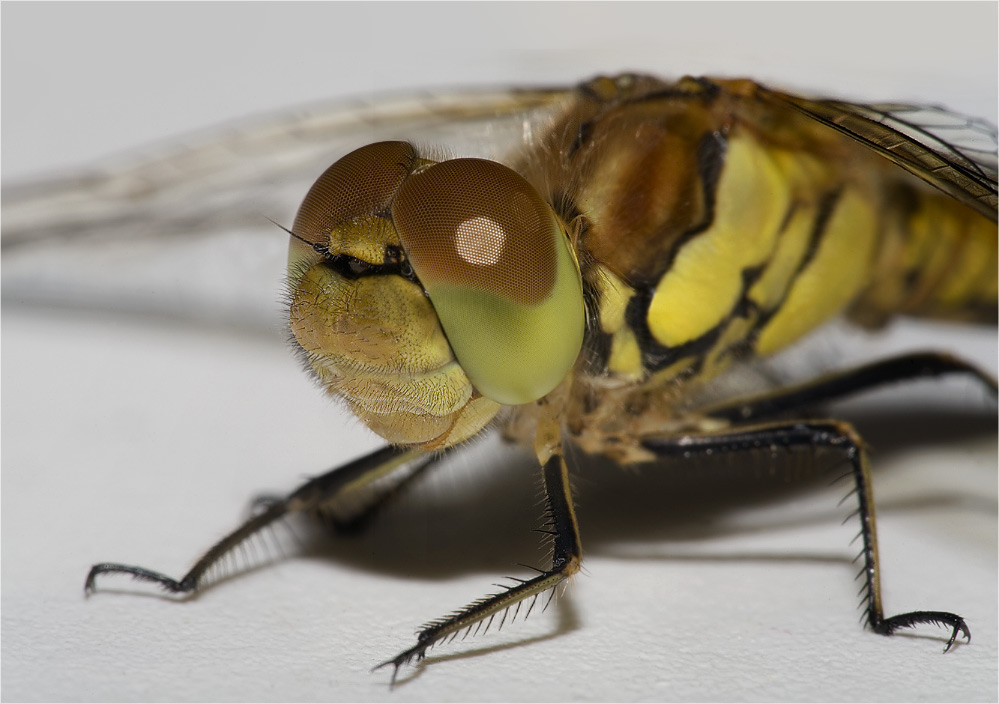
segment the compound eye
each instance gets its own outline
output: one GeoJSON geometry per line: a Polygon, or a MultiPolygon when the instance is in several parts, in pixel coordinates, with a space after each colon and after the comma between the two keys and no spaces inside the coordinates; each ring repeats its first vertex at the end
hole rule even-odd
{"type": "Polygon", "coordinates": [[[360,148],[344,156],[327,169],[312,186],[301,205],[294,221],[293,233],[312,244],[325,246],[329,244],[329,235],[332,230],[360,217],[387,213],[392,199],[400,185],[404,181],[417,157],[412,145],[406,142],[392,141],[371,144],[360,148]]]}
{"type": "Polygon", "coordinates": [[[579,268],[567,237],[551,209],[520,175],[499,163],[478,159],[458,159],[438,163],[409,177],[401,187],[392,208],[393,221],[409,261],[426,290],[459,363],[479,393],[502,404],[521,404],[536,400],[553,389],[571,369],[581,348],[584,328],[584,309],[579,268]]]}

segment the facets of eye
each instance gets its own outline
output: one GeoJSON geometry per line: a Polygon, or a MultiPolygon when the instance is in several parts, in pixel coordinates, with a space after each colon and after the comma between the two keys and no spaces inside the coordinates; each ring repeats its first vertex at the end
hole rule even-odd
{"type": "Polygon", "coordinates": [[[502,255],[507,239],[506,232],[501,224],[492,219],[482,216],[478,216],[457,224],[455,235],[455,248],[458,255],[464,260],[471,264],[485,266],[496,264],[502,255]]]}
{"type": "Polygon", "coordinates": [[[387,210],[398,188],[407,177],[417,157],[415,150],[408,142],[390,141],[366,145],[344,156],[327,169],[313,185],[300,206],[293,225],[293,233],[313,244],[327,245],[331,230],[358,217],[369,216],[387,210]]]}
{"type": "Polygon", "coordinates": [[[507,405],[534,401],[553,389],[573,365],[582,343],[584,315],[580,274],[571,247],[551,209],[521,176],[503,165],[481,159],[459,159],[438,163],[405,180],[392,207],[392,218],[411,265],[427,291],[458,361],[476,388],[486,397],[507,405]]]}
{"type": "Polygon", "coordinates": [[[535,304],[549,295],[554,282],[555,240],[547,235],[553,223],[550,208],[520,175],[499,163],[478,159],[457,159],[436,164],[410,177],[402,184],[392,208],[393,221],[414,268],[425,285],[441,282],[467,284],[488,290],[528,305],[535,304]]]}

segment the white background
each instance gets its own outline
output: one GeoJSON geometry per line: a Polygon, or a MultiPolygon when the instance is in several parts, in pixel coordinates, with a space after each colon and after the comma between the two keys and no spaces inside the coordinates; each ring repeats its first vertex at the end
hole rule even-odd
{"type": "MultiPolygon", "coordinates": [[[[378,446],[377,440],[313,389],[288,352],[270,337],[13,307],[3,311],[2,699],[139,700],[996,700],[997,647],[995,404],[970,383],[924,384],[910,394],[877,396],[851,409],[874,448],[887,611],[927,608],[959,611],[972,623],[973,643],[941,656],[943,631],[930,627],[887,641],[857,626],[851,525],[841,528],[835,495],[721,477],[705,480],[646,469],[640,476],[597,465],[582,472],[577,492],[587,561],[569,594],[543,615],[434,652],[390,694],[387,671],[368,670],[410,644],[413,628],[484,593],[504,574],[525,575],[518,562],[539,563],[535,472],[525,456],[499,456],[491,445],[439,472],[383,516],[370,534],[239,575],[180,605],[120,578],[85,600],[82,579],[95,560],[129,561],[180,575],[201,550],[236,524],[255,492],[290,490],[302,478],[378,446]]],[[[88,161],[246,115],[338,96],[453,85],[570,82],[618,70],[749,76],[774,84],[856,99],[923,100],[996,120],[996,8],[995,4],[607,4],[367,5],[3,5],[3,181],[60,172],[88,161]]],[[[996,333],[940,328],[917,341],[970,355],[995,373],[996,333]]],[[[908,328],[889,338],[888,346],[908,344],[908,328]]]]}

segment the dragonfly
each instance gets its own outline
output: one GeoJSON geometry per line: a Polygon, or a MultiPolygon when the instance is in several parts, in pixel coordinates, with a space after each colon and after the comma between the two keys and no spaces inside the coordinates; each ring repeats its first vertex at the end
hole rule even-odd
{"type": "MultiPolygon", "coordinates": [[[[292,346],[313,377],[390,444],[261,504],[251,518],[209,549],[179,580],[145,567],[98,562],[85,579],[90,592],[101,575],[123,573],[178,593],[196,592],[229,555],[262,530],[294,513],[310,514],[343,531],[364,523],[386,500],[483,433],[492,431],[533,450],[544,487],[551,564],[420,628],[416,643],[383,663],[396,674],[435,645],[512,620],[546,604],[582,567],[582,542],[571,489],[570,446],[626,466],[655,462],[678,466],[708,456],[779,458],[824,447],[842,456],[859,525],[865,621],[884,636],[929,623],[947,628],[946,650],[971,631],[964,618],[950,611],[924,610],[888,615],[882,598],[871,466],[863,439],[848,422],[814,413],[817,406],[889,383],[951,375],[968,376],[995,395],[996,382],[988,373],[944,352],[911,353],[745,394],[732,395],[725,382],[841,315],[870,328],[902,315],[994,325],[996,317],[996,127],[937,108],[896,104],[864,105],[802,97],[743,80],[685,78],[675,82],[630,74],[592,79],[576,87],[423,96],[259,122],[103,171],[4,191],[3,255],[27,262],[4,276],[4,287],[40,301],[72,299],[85,286],[85,265],[55,276],[38,276],[71,247],[74,261],[125,241],[133,258],[176,265],[168,251],[219,239],[228,253],[238,231],[240,248],[273,248],[273,225],[259,216],[307,193],[289,229],[287,315],[292,346]]],[[[238,320],[260,307],[260,293],[238,291],[198,314],[238,320]]],[[[102,281],[105,307],[162,306],[121,292],[134,282],[102,281]]],[[[174,312],[205,291],[184,291],[170,303],[174,312]]]]}

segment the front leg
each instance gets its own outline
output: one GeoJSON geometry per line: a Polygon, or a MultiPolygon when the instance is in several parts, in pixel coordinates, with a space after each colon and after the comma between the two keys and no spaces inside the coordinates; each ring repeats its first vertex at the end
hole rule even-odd
{"type": "Polygon", "coordinates": [[[106,574],[126,574],[137,580],[155,583],[170,593],[189,594],[199,590],[207,576],[222,563],[227,556],[264,529],[288,515],[296,513],[312,513],[338,529],[347,530],[359,527],[387,500],[399,489],[437,461],[440,456],[428,455],[420,450],[385,447],[312,479],[285,497],[272,498],[259,502],[255,514],[206,551],[182,578],[176,579],[157,571],[138,566],[118,563],[101,563],[93,565],[86,579],[85,593],[96,592],[96,577],[106,574]]]}
{"type": "Polygon", "coordinates": [[[374,668],[394,666],[391,681],[394,685],[399,668],[414,660],[422,659],[430,647],[448,638],[454,639],[463,631],[470,632],[472,627],[486,622],[486,631],[491,626],[497,615],[501,615],[500,628],[504,623],[512,607],[514,620],[525,601],[531,599],[527,614],[533,609],[541,595],[548,591],[554,592],[556,587],[579,571],[581,562],[581,547],[577,522],[572,503],[567,466],[560,447],[543,462],[542,468],[547,510],[546,530],[553,538],[552,566],[529,580],[524,580],[498,593],[488,595],[444,617],[435,620],[426,625],[417,633],[417,644],[374,668]]]}

